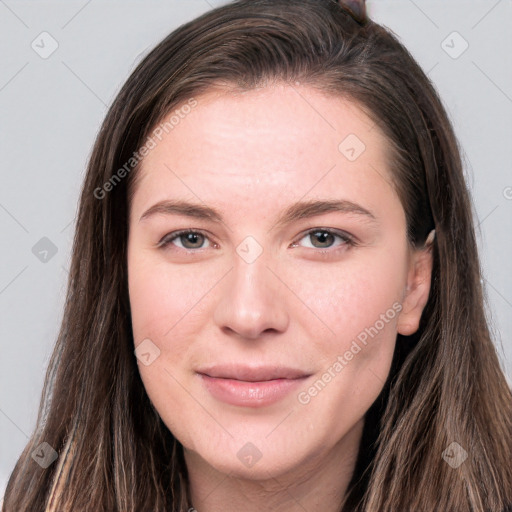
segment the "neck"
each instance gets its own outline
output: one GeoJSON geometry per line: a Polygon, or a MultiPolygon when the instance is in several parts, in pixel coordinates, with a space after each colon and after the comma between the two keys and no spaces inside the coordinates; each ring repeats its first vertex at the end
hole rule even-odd
{"type": "Polygon", "coordinates": [[[361,419],[340,441],[330,449],[320,448],[321,456],[314,454],[299,467],[287,468],[268,468],[268,478],[256,480],[236,476],[232,473],[227,474],[218,471],[196,453],[184,448],[185,459],[189,478],[190,494],[193,507],[190,512],[212,512],[220,510],[224,512],[238,512],[242,509],[246,512],[261,512],[267,510],[278,512],[321,512],[340,512],[355,467],[365,419],[361,419]]]}

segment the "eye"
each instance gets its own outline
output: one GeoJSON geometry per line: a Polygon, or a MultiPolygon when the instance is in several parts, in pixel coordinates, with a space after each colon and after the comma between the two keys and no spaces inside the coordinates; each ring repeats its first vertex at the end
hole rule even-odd
{"type": "MultiPolygon", "coordinates": [[[[298,240],[299,241],[309,238],[314,243],[308,247],[314,249],[329,249],[316,251],[322,253],[330,253],[335,252],[337,248],[341,249],[357,245],[354,237],[343,231],[336,230],[329,228],[314,228],[303,234],[298,240]],[[337,246],[333,245],[337,237],[341,241],[337,246]]],[[[217,247],[216,243],[211,243],[207,235],[201,231],[189,229],[174,232],[167,234],[158,242],[157,247],[163,248],[174,245],[184,250],[193,251],[197,249],[201,250],[210,247],[217,247]],[[210,244],[205,247],[204,245],[205,241],[210,244]]],[[[295,241],[290,247],[297,247],[299,244],[295,241]]]]}
{"type": "MultiPolygon", "coordinates": [[[[353,246],[357,244],[354,237],[345,232],[328,228],[315,228],[306,232],[299,241],[309,238],[313,243],[308,247],[315,249],[331,249],[332,247],[339,248],[347,248],[344,246],[353,246]],[[332,246],[336,238],[340,239],[342,241],[336,246],[332,246]]],[[[299,243],[295,243],[291,246],[296,247],[299,243]]],[[[334,252],[332,251],[318,251],[322,253],[327,252],[334,252]]]]}
{"type": "Polygon", "coordinates": [[[192,230],[183,230],[170,233],[160,240],[158,247],[162,248],[173,244],[185,250],[203,249],[207,247],[202,246],[204,242],[209,240],[205,233],[196,230],[192,230]]]}

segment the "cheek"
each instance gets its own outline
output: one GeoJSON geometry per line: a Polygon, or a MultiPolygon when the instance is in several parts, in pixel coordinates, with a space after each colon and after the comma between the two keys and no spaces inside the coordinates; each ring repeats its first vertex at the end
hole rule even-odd
{"type": "Polygon", "coordinates": [[[172,267],[153,261],[146,261],[136,255],[129,259],[129,288],[130,304],[135,343],[146,337],[164,340],[172,337],[175,332],[184,327],[192,327],[201,313],[202,308],[201,299],[207,289],[208,283],[206,276],[199,276],[194,265],[172,267]]]}
{"type": "Polygon", "coordinates": [[[184,377],[182,365],[189,357],[191,332],[196,324],[195,319],[198,313],[193,303],[200,309],[197,287],[190,287],[193,278],[187,269],[177,269],[171,272],[168,266],[164,266],[153,260],[145,259],[141,253],[133,252],[128,259],[128,282],[133,335],[136,347],[150,340],[149,350],[153,356],[150,364],[146,365],[138,358],[137,363],[140,376],[149,398],[170,430],[180,433],[180,439],[190,442],[187,432],[183,427],[183,419],[173,411],[186,411],[190,406],[190,396],[183,388],[184,377]]]}
{"type": "MultiPolygon", "coordinates": [[[[337,262],[310,261],[297,259],[286,265],[273,265],[273,271],[282,279],[282,289],[278,301],[292,324],[299,325],[320,354],[330,355],[334,351],[344,349],[346,344],[358,337],[364,342],[365,332],[376,330],[386,332],[394,329],[396,322],[396,306],[402,295],[406,277],[405,267],[406,261],[405,254],[389,253],[383,251],[373,254],[368,251],[361,257],[353,257],[337,262]]],[[[211,323],[216,303],[222,299],[222,278],[225,273],[219,266],[211,263],[182,265],[172,265],[145,258],[135,252],[129,259],[129,286],[133,331],[136,345],[146,338],[158,340],[178,351],[184,350],[178,341],[198,333],[205,324],[211,323]]],[[[276,289],[270,282],[268,289],[276,289]]],[[[368,334],[370,340],[376,337],[368,334]]]]}
{"type": "MultiPolygon", "coordinates": [[[[302,293],[309,298],[311,309],[325,322],[324,330],[328,336],[318,336],[311,319],[311,312],[301,324],[308,333],[308,339],[314,347],[311,351],[318,364],[317,378],[307,387],[300,390],[297,398],[311,422],[316,426],[322,417],[337,435],[341,435],[349,424],[353,423],[362,417],[380,393],[389,374],[395,346],[397,320],[402,307],[400,302],[404,281],[405,258],[402,262],[396,257],[388,259],[380,257],[375,260],[348,265],[326,275],[319,270],[310,276],[317,282],[329,283],[322,287],[307,285],[302,286],[302,293]],[[340,420],[340,410],[344,410],[344,420],[340,420]]],[[[321,325],[317,320],[315,326],[321,325]]]]}
{"type": "Polygon", "coordinates": [[[387,257],[384,252],[359,258],[355,258],[339,264],[311,266],[303,275],[308,275],[307,280],[295,275],[292,282],[296,283],[294,290],[299,298],[308,306],[309,310],[304,317],[303,324],[307,330],[322,327],[331,343],[326,343],[326,337],[309,337],[319,342],[323,352],[332,353],[343,349],[354,339],[358,337],[364,342],[366,332],[369,339],[396,336],[396,323],[401,306],[400,302],[406,282],[406,255],[394,254],[387,257]],[[378,337],[375,332],[375,328],[379,333],[378,337]],[[370,329],[372,336],[368,334],[370,329]]]}

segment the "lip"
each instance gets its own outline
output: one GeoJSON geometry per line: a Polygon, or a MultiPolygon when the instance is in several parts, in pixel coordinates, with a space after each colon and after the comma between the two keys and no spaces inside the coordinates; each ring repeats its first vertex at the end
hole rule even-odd
{"type": "Polygon", "coordinates": [[[259,366],[237,365],[232,364],[230,365],[218,365],[207,367],[197,370],[197,373],[216,378],[232,379],[241,381],[256,382],[267,381],[277,379],[296,379],[308,376],[311,374],[295,368],[282,366],[259,366]]]}
{"type": "Polygon", "coordinates": [[[269,405],[282,399],[300,385],[311,375],[300,370],[292,368],[271,366],[257,367],[239,366],[231,365],[229,366],[215,366],[197,371],[205,387],[213,397],[221,401],[232,405],[248,407],[261,407],[269,405]]]}

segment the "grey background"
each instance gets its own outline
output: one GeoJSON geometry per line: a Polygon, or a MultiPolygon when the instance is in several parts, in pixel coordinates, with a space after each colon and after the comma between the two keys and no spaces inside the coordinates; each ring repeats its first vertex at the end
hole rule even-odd
{"type": "MultiPolygon", "coordinates": [[[[142,55],[177,26],[224,2],[209,0],[102,1],[98,0],[41,2],[0,0],[0,43],[1,47],[0,88],[1,133],[0,142],[0,229],[2,244],[0,263],[0,497],[4,494],[5,483],[35,424],[44,375],[61,318],[77,201],[86,161],[107,107],[142,55]],[[53,37],[59,47],[44,59],[31,45],[41,52],[50,50],[53,37]],[[39,36],[46,30],[51,36],[39,36]]],[[[473,192],[491,320],[504,370],[512,379],[512,140],[512,0],[461,1],[369,0],[369,15],[395,32],[433,80],[447,108],[464,151],[467,178],[473,192]]]]}

